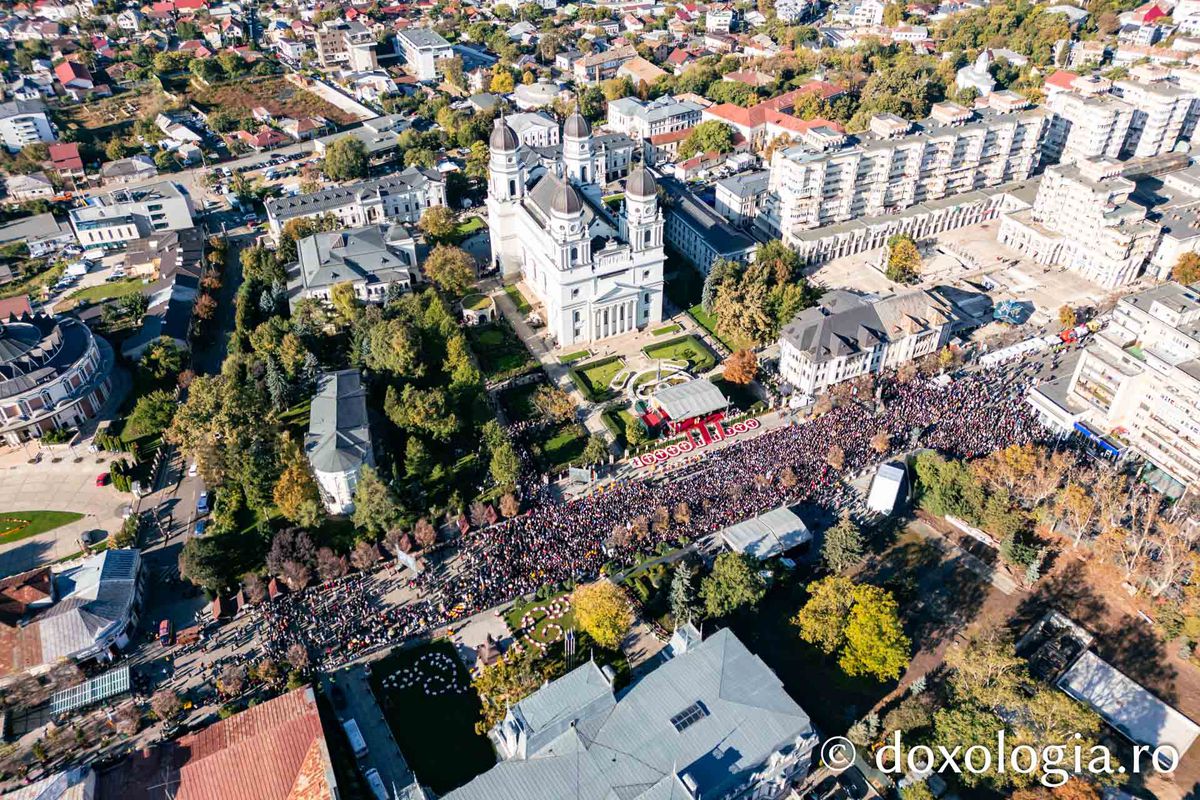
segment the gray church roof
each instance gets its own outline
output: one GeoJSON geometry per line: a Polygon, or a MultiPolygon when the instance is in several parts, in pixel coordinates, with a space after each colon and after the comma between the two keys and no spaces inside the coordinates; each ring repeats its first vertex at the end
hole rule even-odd
{"type": "Polygon", "coordinates": [[[503,118],[504,117],[500,117],[495,120],[495,124],[489,140],[489,145],[491,149],[505,152],[514,151],[518,148],[519,143],[516,134],[503,118]]]}
{"type": "Polygon", "coordinates": [[[577,112],[568,117],[564,125],[563,136],[571,138],[586,138],[591,135],[591,129],[585,118],[577,112]]]}
{"type": "Polygon", "coordinates": [[[366,392],[362,385],[361,374],[355,369],[321,374],[311,405],[309,431],[305,441],[305,451],[310,463],[315,471],[327,473],[349,472],[374,463],[366,402],[366,392]]]}
{"type": "Polygon", "coordinates": [[[818,738],[807,715],[786,693],[778,677],[728,630],[720,630],[687,652],[670,659],[632,685],[614,702],[606,702],[597,681],[604,679],[592,662],[545,686],[513,709],[529,717],[559,723],[565,715],[571,719],[560,736],[522,758],[505,760],[447,796],[446,800],[664,800],[668,798],[719,797],[749,783],[753,772],[762,768],[774,752],[800,746],[802,771],[818,738]],[[577,702],[560,701],[559,683],[563,683],[577,702]]]}
{"type": "Polygon", "coordinates": [[[802,310],[783,328],[782,337],[798,350],[818,362],[873,349],[878,343],[898,340],[922,331],[934,329],[953,320],[953,309],[949,302],[931,292],[922,290],[875,300],[842,290],[825,293],[818,306],[802,310]]]}
{"type": "Polygon", "coordinates": [[[54,597],[62,598],[42,614],[35,618],[42,645],[42,663],[51,663],[89,649],[113,625],[127,620],[136,594],[140,557],[138,550],[120,549],[107,551],[86,559],[79,565],[54,575],[54,597]]]}

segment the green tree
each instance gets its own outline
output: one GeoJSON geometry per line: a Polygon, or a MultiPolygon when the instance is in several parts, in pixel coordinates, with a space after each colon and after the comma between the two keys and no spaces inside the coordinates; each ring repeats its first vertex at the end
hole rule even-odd
{"type": "Polygon", "coordinates": [[[448,441],[459,428],[459,419],[450,409],[446,391],[438,388],[421,389],[409,383],[398,393],[394,387],[387,387],[384,408],[389,419],[399,427],[408,431],[419,431],[440,442],[448,441]]]}
{"type": "Polygon", "coordinates": [[[374,467],[364,466],[361,470],[353,499],[354,505],[352,520],[355,526],[377,537],[387,531],[394,523],[399,515],[399,507],[390,488],[380,477],[374,467]]]}
{"type": "Polygon", "coordinates": [[[475,281],[474,263],[472,257],[461,248],[440,244],[433,248],[423,266],[423,270],[428,279],[445,292],[455,296],[460,296],[465,293],[475,281]]]}
{"type": "Polygon", "coordinates": [[[330,290],[330,302],[340,318],[345,324],[352,324],[358,319],[362,308],[362,304],[355,291],[354,284],[350,281],[343,281],[333,285],[330,290]]]}
{"type": "Polygon", "coordinates": [[[714,564],[711,574],[702,581],[700,592],[707,614],[712,617],[723,617],[743,607],[756,605],[766,593],[765,581],[759,574],[759,565],[756,560],[743,554],[727,552],[719,555],[714,564]]]}
{"type": "Polygon", "coordinates": [[[434,463],[433,459],[425,443],[418,436],[410,436],[406,444],[404,462],[405,473],[407,477],[414,479],[421,479],[429,473],[434,463]]]}
{"type": "Polygon", "coordinates": [[[888,239],[888,255],[886,273],[888,279],[900,283],[910,283],[919,278],[922,261],[918,247],[912,237],[906,234],[897,234],[888,239]]]}
{"type": "Polygon", "coordinates": [[[604,580],[582,585],[576,588],[572,596],[572,605],[577,623],[600,647],[616,650],[633,623],[633,613],[628,598],[622,589],[609,581],[604,580]]]}
{"type": "Polygon", "coordinates": [[[174,417],[177,404],[173,395],[163,390],[155,390],[139,398],[126,423],[126,431],[133,436],[157,436],[169,427],[174,417]]]}
{"type": "Polygon", "coordinates": [[[366,335],[367,350],[365,362],[369,368],[388,372],[398,377],[416,377],[423,374],[423,365],[420,361],[421,347],[419,336],[409,323],[401,319],[393,318],[380,321],[372,326],[366,335]]]}
{"type": "Polygon", "coordinates": [[[671,614],[677,627],[691,621],[694,614],[694,601],[692,581],[694,573],[685,561],[680,561],[675,569],[669,591],[669,602],[671,614]]]}
{"type": "Polygon", "coordinates": [[[514,487],[520,475],[521,464],[515,449],[510,441],[506,440],[493,447],[489,465],[490,474],[498,486],[505,487],[514,487]]]}
{"type": "Polygon", "coordinates": [[[847,616],[853,604],[853,581],[844,576],[833,575],[809,584],[806,588],[810,598],[793,618],[792,623],[798,627],[802,639],[816,646],[827,654],[832,654],[841,648],[845,641],[845,629],[847,616]]]}
{"type": "Polygon", "coordinates": [[[839,659],[839,665],[846,674],[852,676],[869,675],[881,681],[896,680],[908,665],[912,642],[904,633],[899,617],[897,604],[890,592],[868,584],[862,584],[854,588],[854,601],[845,630],[846,643],[839,659]]]}
{"type": "Polygon", "coordinates": [[[138,364],[139,368],[157,382],[173,379],[182,371],[185,365],[185,353],[170,337],[161,337],[152,343],[144,352],[138,364]]]}
{"type": "Polygon", "coordinates": [[[455,216],[452,210],[445,206],[432,206],[423,213],[418,223],[419,229],[432,241],[438,242],[446,240],[454,234],[457,228],[455,216]]]}
{"type": "Polygon", "coordinates": [[[733,130],[729,125],[718,120],[708,120],[697,125],[679,147],[679,155],[683,158],[689,158],[699,153],[715,152],[720,153],[727,153],[733,151],[733,130]]]}
{"type": "Polygon", "coordinates": [[[610,454],[609,446],[604,438],[596,434],[592,434],[588,439],[580,458],[582,464],[598,464],[607,460],[610,454]]]}
{"type": "Polygon", "coordinates": [[[848,511],[844,511],[837,523],[826,531],[821,553],[822,562],[830,572],[841,573],[861,562],[864,552],[864,544],[862,532],[850,516],[848,511]]]}
{"type": "Polygon", "coordinates": [[[323,165],[323,171],[328,178],[335,181],[342,181],[365,178],[367,174],[368,164],[368,157],[365,146],[359,139],[351,136],[346,136],[336,140],[327,147],[323,165]]]}

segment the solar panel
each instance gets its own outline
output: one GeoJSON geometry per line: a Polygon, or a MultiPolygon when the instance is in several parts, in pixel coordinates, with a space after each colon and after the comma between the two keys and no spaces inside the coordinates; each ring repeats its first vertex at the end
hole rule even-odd
{"type": "Polygon", "coordinates": [[[672,717],[670,721],[678,732],[682,732],[699,720],[708,716],[708,712],[699,701],[690,705],[682,711],[672,717]]]}

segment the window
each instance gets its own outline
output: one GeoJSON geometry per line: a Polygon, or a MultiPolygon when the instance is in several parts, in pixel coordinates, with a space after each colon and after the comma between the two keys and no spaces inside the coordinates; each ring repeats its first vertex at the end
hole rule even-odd
{"type": "Polygon", "coordinates": [[[670,720],[677,732],[682,732],[698,721],[708,716],[708,711],[699,701],[688,706],[684,710],[673,716],[670,720]]]}
{"type": "Polygon", "coordinates": [[[576,299],[579,295],[579,289],[574,287],[571,291],[571,297],[576,299]]]}

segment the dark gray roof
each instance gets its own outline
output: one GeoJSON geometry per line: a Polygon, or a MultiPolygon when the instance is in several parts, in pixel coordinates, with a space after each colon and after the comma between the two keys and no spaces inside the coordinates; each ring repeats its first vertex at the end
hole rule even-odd
{"type": "Polygon", "coordinates": [[[738,197],[748,197],[765,193],[768,187],[770,173],[768,169],[752,172],[742,173],[719,180],[717,184],[738,197]]]}
{"type": "Polygon", "coordinates": [[[564,181],[559,183],[551,205],[552,211],[564,215],[574,215],[582,212],[583,204],[578,193],[573,186],[564,181]]]}
{"type": "Polygon", "coordinates": [[[693,194],[680,181],[663,177],[661,183],[671,201],[666,208],[667,216],[674,216],[679,223],[687,225],[719,256],[727,256],[737,259],[745,252],[756,247],[755,240],[733,227],[712,208],[693,194]]]}
{"type": "Polygon", "coordinates": [[[919,331],[936,327],[953,320],[953,307],[945,299],[929,291],[916,291],[877,300],[842,290],[825,293],[819,305],[802,311],[783,329],[782,338],[817,362],[873,349],[877,344],[903,338],[919,331]]]}
{"type": "Polygon", "coordinates": [[[114,549],[83,560],[80,564],[53,575],[54,595],[62,599],[34,619],[37,625],[42,648],[42,663],[50,663],[88,649],[114,624],[127,620],[137,591],[137,576],[141,565],[138,551],[130,549],[114,549]]]}
{"type": "Polygon", "coordinates": [[[751,773],[764,767],[770,755],[784,748],[800,747],[800,771],[802,775],[818,738],[806,713],[785,693],[781,681],[728,630],[720,630],[684,653],[671,658],[632,685],[620,698],[612,698],[596,666],[589,662],[539,690],[513,708],[513,717],[530,726],[541,724],[563,731],[552,740],[521,758],[507,759],[447,796],[447,800],[653,800],[662,798],[721,797],[746,784],[751,773]],[[677,726],[674,721],[690,709],[692,724],[677,726]],[[685,788],[685,781],[696,786],[693,792],[685,788]]]}
{"type": "Polygon", "coordinates": [[[349,472],[374,463],[366,402],[366,392],[362,385],[361,374],[356,370],[350,369],[321,375],[311,404],[309,432],[305,440],[305,452],[314,471],[329,473],[349,472]]]}
{"type": "Polygon", "coordinates": [[[0,104],[0,119],[5,119],[16,116],[30,114],[45,113],[46,109],[45,103],[40,100],[15,100],[0,104]]]}
{"type": "Polygon", "coordinates": [[[569,116],[565,123],[563,133],[564,137],[575,138],[586,138],[591,135],[591,130],[589,125],[585,118],[577,111],[569,116]]]}
{"type": "Polygon", "coordinates": [[[657,187],[655,180],[649,170],[642,166],[638,166],[631,172],[626,185],[626,194],[638,197],[652,197],[656,195],[657,187]]]}
{"type": "Polygon", "coordinates": [[[495,119],[494,128],[490,136],[489,145],[491,149],[504,152],[508,152],[515,151],[518,147],[519,143],[515,133],[502,117],[495,119]]]}
{"type": "Polygon", "coordinates": [[[304,289],[319,289],[346,281],[365,281],[369,283],[390,283],[407,279],[412,281],[415,264],[410,262],[410,254],[395,244],[412,238],[405,226],[393,224],[367,226],[343,231],[319,233],[301,240],[297,244],[298,262],[289,269],[288,280],[289,292],[294,295],[304,289]]]}

